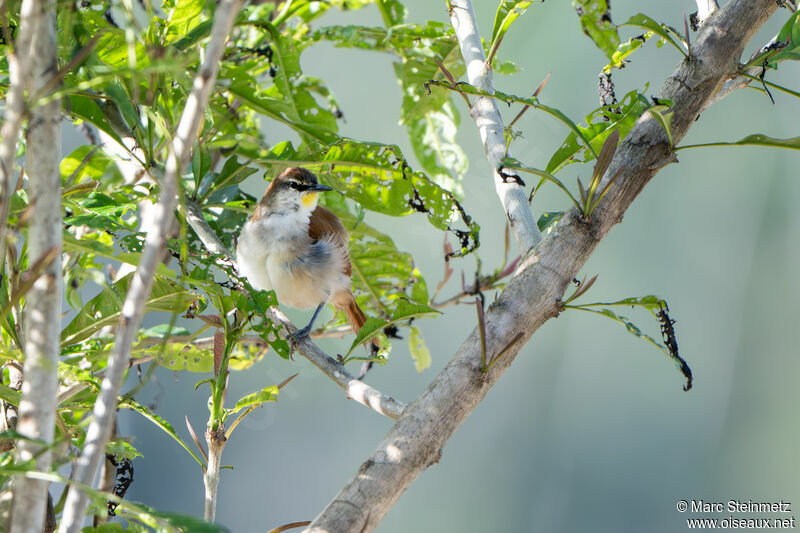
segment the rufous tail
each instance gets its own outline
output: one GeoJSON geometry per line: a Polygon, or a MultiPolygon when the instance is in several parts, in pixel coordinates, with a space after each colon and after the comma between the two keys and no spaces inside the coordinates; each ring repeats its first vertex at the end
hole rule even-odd
{"type": "MultiPolygon", "coordinates": [[[[367,320],[366,316],[358,305],[351,292],[348,292],[345,298],[339,298],[335,305],[340,309],[344,311],[347,322],[352,328],[355,334],[357,333],[367,320]]],[[[374,338],[371,342],[375,349],[379,349],[379,344],[374,338]]]]}

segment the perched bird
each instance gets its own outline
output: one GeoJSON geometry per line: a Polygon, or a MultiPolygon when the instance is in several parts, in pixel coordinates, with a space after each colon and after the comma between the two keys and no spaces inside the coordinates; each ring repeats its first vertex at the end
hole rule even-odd
{"type": "Polygon", "coordinates": [[[351,265],[347,246],[349,237],[339,218],[327,209],[317,205],[318,193],[333,189],[319,183],[316,176],[304,168],[293,167],[285,170],[272,180],[250,219],[246,222],[239,237],[236,252],[240,271],[255,289],[274,290],[280,302],[303,310],[316,308],[309,324],[291,336],[296,341],[309,334],[317,317],[324,305],[328,302],[343,311],[349,324],[357,332],[367,319],[357,304],[351,291],[351,265]]]}

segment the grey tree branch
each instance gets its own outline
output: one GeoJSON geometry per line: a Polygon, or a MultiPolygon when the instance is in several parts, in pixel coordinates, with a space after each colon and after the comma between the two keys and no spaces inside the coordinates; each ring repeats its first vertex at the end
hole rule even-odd
{"type": "MultiPolygon", "coordinates": [[[[244,0],[223,0],[216,9],[211,38],[206,48],[203,61],[195,77],[192,91],[189,96],[170,149],[158,202],[153,210],[154,222],[147,234],[145,248],[123,304],[121,323],[116,333],[114,347],[109,357],[107,368],[94,409],[94,417],[88,428],[83,452],[76,462],[74,480],[87,485],[93,482],[112,429],[117,405],[117,398],[128,363],[132,345],[140,325],[146,300],[151,292],[154,275],[166,243],[166,237],[177,195],[177,179],[187,163],[215,82],[227,39],[237,15],[244,4],[244,0]]],[[[89,496],[73,484],[69,490],[59,531],[63,533],[77,533],[81,530],[89,496]]]]}
{"type": "MultiPolygon", "coordinates": [[[[659,169],[674,160],[665,132],[650,114],[646,112],[620,145],[604,179],[622,172],[587,222],[582,221],[576,209],[571,210],[535,248],[522,259],[515,275],[486,314],[487,352],[491,360],[521,332],[522,338],[506,350],[487,373],[481,372],[481,348],[478,329],[473,330],[446,366],[425,391],[404,411],[403,415],[353,477],[306,530],[317,533],[369,532],[374,529],[399,497],[421,472],[438,461],[444,445],[510,365],[522,347],[543,323],[559,314],[561,297],[571,281],[606,234],[621,221],[626,210],[659,169]]],[[[724,82],[736,73],[744,46],[778,6],[773,0],[732,0],[704,24],[693,47],[694,58],[683,60],[665,83],[658,97],[674,101],[672,132],[675,143],[683,138],[706,102],[724,82]]]]}
{"type": "MultiPolygon", "coordinates": [[[[16,184],[15,176],[17,141],[25,113],[25,86],[29,83],[32,63],[31,59],[31,49],[33,42],[33,36],[37,34],[41,16],[40,0],[24,0],[21,4],[20,19],[17,38],[11,51],[6,53],[9,71],[9,87],[6,97],[6,107],[5,120],[0,131],[0,199],[0,265],[4,263],[5,252],[6,226],[9,211],[10,199],[16,184]]],[[[7,0],[0,0],[5,5],[7,0]]],[[[5,12],[4,8],[0,13],[5,12]]]]}
{"type": "MultiPolygon", "coordinates": [[[[338,385],[346,391],[347,397],[370,408],[383,415],[397,420],[407,405],[384,394],[352,376],[342,364],[325,354],[308,339],[302,339],[296,346],[296,350],[318,368],[338,385]]],[[[202,210],[197,204],[187,199],[185,203],[187,221],[197,234],[208,250],[222,256],[236,268],[235,261],[227,248],[217,236],[202,216],[202,210]]],[[[291,331],[296,329],[282,312],[273,306],[267,312],[267,316],[273,323],[282,325],[291,331]]]]}
{"type": "MultiPolygon", "coordinates": [[[[327,355],[307,338],[297,342],[296,350],[329,377],[346,392],[348,398],[374,410],[379,413],[395,420],[399,419],[407,405],[384,394],[352,376],[342,364],[327,355]]],[[[282,312],[274,306],[267,310],[267,316],[273,323],[282,325],[294,333],[296,329],[282,312]]]]}
{"type": "MultiPolygon", "coordinates": [[[[47,445],[53,442],[54,434],[60,348],[60,330],[62,291],[61,261],[53,260],[44,270],[27,295],[24,316],[25,356],[22,389],[17,430],[20,434],[45,442],[44,446],[29,440],[19,439],[16,444],[18,462],[34,460],[38,471],[47,471],[50,467],[52,454],[47,445]]],[[[30,263],[61,248],[61,181],[59,168],[61,156],[60,102],[54,101],[31,110],[26,133],[26,161],[29,180],[29,197],[35,213],[30,220],[27,244],[30,263]]],[[[55,0],[49,0],[33,7],[37,30],[32,40],[31,93],[47,85],[57,73],[57,38],[55,0]]],[[[21,476],[15,480],[11,533],[40,532],[44,524],[48,498],[48,482],[21,476]]]]}
{"type": "MultiPolygon", "coordinates": [[[[496,171],[507,152],[503,134],[504,130],[502,118],[493,98],[477,96],[469,112],[477,125],[494,178],[496,191],[501,201],[515,238],[520,253],[524,254],[539,242],[541,236],[531,210],[523,187],[515,180],[506,178],[496,171]]],[[[478,88],[489,93],[494,93],[492,70],[487,62],[470,0],[450,0],[450,16],[465,64],[469,83],[478,88]]]]}

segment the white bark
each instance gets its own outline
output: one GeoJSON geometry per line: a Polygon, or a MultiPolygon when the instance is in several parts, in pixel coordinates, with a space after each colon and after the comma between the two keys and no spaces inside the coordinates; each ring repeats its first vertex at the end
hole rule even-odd
{"type": "MultiPolygon", "coordinates": [[[[154,211],[154,223],[146,238],[146,242],[139,265],[130,284],[122,310],[122,316],[101,388],[94,409],[94,418],[89,426],[83,451],[76,463],[74,479],[81,483],[92,485],[112,428],[117,404],[117,397],[128,362],[132,345],[141,322],[145,303],[151,291],[154,275],[166,243],[166,235],[177,195],[177,180],[188,161],[211,93],[214,87],[220,63],[230,31],[245,0],[223,0],[216,9],[211,38],[205,50],[204,60],[196,76],[168,156],[159,199],[154,211]]],[[[81,529],[88,502],[88,496],[74,485],[69,489],[59,533],[78,533],[81,529]]]]}
{"type": "MultiPolygon", "coordinates": [[[[0,198],[0,265],[4,263],[5,249],[6,223],[9,211],[10,197],[16,184],[16,161],[17,141],[23,120],[25,108],[25,86],[30,83],[32,37],[37,34],[40,22],[41,6],[39,0],[22,0],[17,38],[12,52],[6,55],[9,71],[9,87],[6,97],[6,107],[5,120],[0,131],[0,198]]],[[[0,269],[1,276],[5,269],[0,269]]]]}
{"type": "MultiPolygon", "coordinates": [[[[506,179],[496,171],[506,153],[503,122],[494,98],[479,96],[474,99],[470,113],[477,125],[495,183],[496,190],[504,209],[520,253],[524,254],[539,242],[541,236],[534,218],[523,187],[515,181],[506,179]]],[[[467,70],[467,77],[470,84],[488,93],[494,93],[492,70],[487,63],[471,2],[467,0],[451,0],[450,17],[467,70]]]]}
{"type": "Polygon", "coordinates": [[[697,13],[698,21],[698,25],[702,26],[708,17],[712,14],[719,8],[717,0],[696,0],[697,5],[698,9],[697,13]]]}
{"type": "MultiPolygon", "coordinates": [[[[306,531],[339,533],[372,531],[404,491],[422,471],[438,461],[444,445],[512,362],[521,348],[544,322],[558,315],[561,297],[571,281],[606,234],[620,221],[631,203],[660,168],[674,160],[664,129],[648,114],[644,114],[620,145],[605,177],[621,174],[594,212],[589,223],[582,221],[576,208],[567,213],[548,236],[523,258],[515,275],[486,314],[487,351],[490,358],[503,351],[520,332],[523,336],[499,358],[488,373],[481,372],[481,345],[478,331],[474,330],[435,380],[408,408],[356,474],[314,521],[306,531]]],[[[725,80],[735,75],[744,46],[778,6],[773,0],[730,0],[700,31],[691,61],[683,60],[665,83],[658,97],[674,101],[672,136],[676,143],[682,139],[707,101],[725,80]]]]}
{"type": "Polygon", "coordinates": [[[208,447],[208,462],[204,475],[205,496],[204,501],[204,519],[210,523],[214,522],[215,516],[219,482],[220,478],[221,458],[226,443],[224,431],[220,428],[219,432],[206,431],[206,439],[208,447]]]}
{"type": "MultiPolygon", "coordinates": [[[[24,316],[25,355],[22,390],[17,431],[23,435],[49,443],[53,442],[58,381],[58,364],[60,352],[60,328],[62,291],[61,261],[56,259],[44,270],[27,295],[24,316]]],[[[61,249],[61,183],[59,167],[60,161],[60,102],[54,101],[31,110],[26,133],[27,169],[29,180],[29,198],[35,214],[31,217],[27,241],[29,265],[49,253],[54,248],[61,249]]],[[[56,23],[55,0],[33,7],[40,12],[33,14],[39,21],[32,48],[32,91],[43,88],[57,72],[56,23]]],[[[15,483],[11,528],[12,533],[40,533],[45,520],[48,482],[20,476],[15,483]]],[[[40,445],[20,438],[17,442],[17,460],[21,462],[35,459],[36,469],[40,471],[50,470],[51,452],[40,445]]]]}

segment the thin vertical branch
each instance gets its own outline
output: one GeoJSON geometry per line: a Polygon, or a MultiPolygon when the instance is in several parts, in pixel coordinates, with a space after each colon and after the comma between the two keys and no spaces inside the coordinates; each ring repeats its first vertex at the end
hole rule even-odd
{"type": "MultiPolygon", "coordinates": [[[[6,53],[9,72],[9,87],[6,97],[6,116],[0,134],[0,207],[0,266],[4,263],[5,252],[6,224],[9,211],[10,197],[16,185],[15,168],[17,141],[25,113],[25,85],[30,79],[32,64],[30,60],[33,36],[37,34],[40,22],[41,8],[39,0],[22,0],[17,38],[12,50],[11,43],[6,47],[11,51],[6,53]]],[[[0,0],[0,17],[5,17],[7,12],[7,0],[0,0]]],[[[10,35],[6,34],[6,39],[11,39],[10,35]]]]}
{"type": "MultiPolygon", "coordinates": [[[[117,398],[128,363],[133,341],[141,323],[145,303],[151,291],[154,275],[166,243],[166,232],[171,222],[176,201],[178,177],[187,163],[215,82],[226,43],[236,17],[244,4],[244,0],[223,0],[216,9],[211,38],[205,50],[203,62],[195,77],[192,91],[189,96],[170,149],[158,202],[153,211],[153,224],[147,234],[145,247],[139,264],[131,282],[122,310],[122,316],[101,388],[94,410],[94,418],[89,426],[83,451],[76,463],[74,480],[87,485],[93,482],[111,430],[117,405],[117,398]]],[[[60,528],[60,533],[76,533],[80,531],[88,502],[88,496],[73,484],[69,491],[60,528]]]]}
{"type": "Polygon", "coordinates": [[[208,446],[208,462],[204,476],[205,495],[204,506],[204,519],[208,522],[214,522],[215,516],[219,482],[220,478],[221,458],[226,442],[224,430],[221,426],[215,430],[209,429],[206,432],[206,439],[208,446]]]}
{"type": "MultiPolygon", "coordinates": [[[[530,208],[521,180],[510,179],[496,171],[507,152],[503,134],[504,129],[501,115],[494,100],[490,97],[478,96],[473,103],[470,114],[476,122],[495,181],[496,192],[500,199],[515,237],[520,253],[524,254],[539,242],[541,236],[530,208]]],[[[450,4],[450,17],[467,70],[467,75],[469,83],[486,92],[494,93],[492,70],[486,60],[472,5],[470,0],[452,0],[450,4]]]]}
{"type": "MultiPolygon", "coordinates": [[[[44,444],[21,438],[16,442],[18,462],[35,460],[37,470],[48,471],[51,463],[51,453],[47,446],[53,442],[58,381],[57,371],[60,351],[60,329],[62,288],[61,263],[57,260],[50,262],[28,292],[24,312],[25,361],[17,432],[44,444]]],[[[33,265],[36,260],[61,248],[60,125],[60,104],[57,100],[35,108],[31,111],[26,134],[26,165],[29,178],[29,197],[33,209],[27,241],[29,265],[33,265]]],[[[47,85],[57,73],[57,45],[55,0],[49,0],[33,7],[38,27],[33,38],[31,65],[32,82],[31,93],[47,85]]],[[[13,533],[42,531],[48,499],[48,482],[20,476],[15,482],[11,529],[13,533]]]]}

